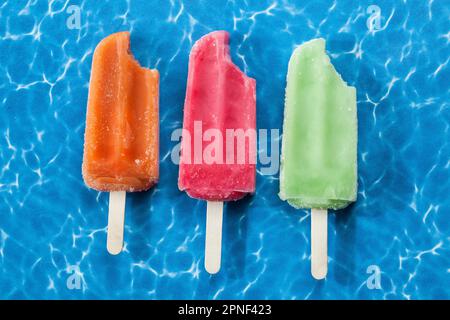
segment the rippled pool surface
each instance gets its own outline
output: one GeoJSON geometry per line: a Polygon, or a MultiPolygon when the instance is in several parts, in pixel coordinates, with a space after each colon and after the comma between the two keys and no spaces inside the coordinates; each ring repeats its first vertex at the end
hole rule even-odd
{"type": "Polygon", "coordinates": [[[8,1],[0,3],[0,296],[4,299],[136,299],[415,299],[450,298],[450,106],[449,75],[450,9],[447,1],[187,1],[8,1]],[[316,282],[310,275],[309,246],[310,213],[292,208],[278,198],[278,175],[262,175],[259,164],[256,195],[227,205],[224,220],[223,264],[220,274],[211,276],[203,270],[206,203],[189,198],[177,188],[178,166],[171,161],[170,152],[178,142],[169,139],[173,130],[181,127],[189,51],[194,41],[206,33],[223,28],[231,33],[231,55],[236,64],[257,81],[257,120],[259,128],[281,129],[283,115],[285,79],[289,57],[295,46],[315,37],[325,37],[332,61],[345,80],[358,89],[359,151],[359,191],[357,204],[329,216],[329,273],[326,281],[316,282]],[[133,53],[142,65],[158,69],[161,76],[160,109],[161,131],[161,181],[152,191],[127,195],[125,251],[117,257],[106,252],[106,233],[108,194],[87,189],[81,176],[84,127],[91,61],[94,47],[105,35],[124,30],[130,30],[133,53]],[[380,270],[381,287],[374,286],[373,273],[380,270]],[[72,19],[79,8],[80,28],[70,29],[77,21],[72,19]],[[379,22],[373,14],[379,8],[381,16],[379,22]]]}

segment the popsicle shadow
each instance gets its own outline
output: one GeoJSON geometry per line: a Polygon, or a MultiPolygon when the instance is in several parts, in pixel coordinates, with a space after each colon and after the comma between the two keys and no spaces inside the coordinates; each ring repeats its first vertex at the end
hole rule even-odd
{"type": "Polygon", "coordinates": [[[354,269],[355,271],[355,236],[356,228],[355,219],[351,216],[356,213],[353,212],[354,204],[352,204],[345,209],[332,213],[336,215],[335,221],[336,237],[334,245],[336,249],[335,260],[336,258],[336,263],[334,266],[335,270],[334,271],[336,281],[344,286],[354,282],[355,278],[354,269]]]}
{"type": "MultiPolygon", "coordinates": [[[[355,251],[356,247],[355,238],[356,227],[355,210],[355,204],[352,204],[346,208],[332,213],[336,215],[335,220],[336,236],[334,245],[336,250],[335,255],[336,263],[333,271],[337,282],[343,285],[347,285],[355,280],[355,251]]],[[[332,59],[333,64],[348,84],[356,87],[358,97],[365,96],[366,93],[375,94],[380,91],[381,87],[366,60],[357,60],[353,55],[344,55],[337,59],[332,59]],[[355,67],[348,68],[348,64],[355,67]]],[[[329,37],[329,45],[327,49],[337,52],[349,52],[356,44],[357,40],[353,34],[340,33],[342,34],[334,34],[329,37]]],[[[361,124],[361,110],[358,104],[358,123],[361,124]]],[[[361,142],[358,138],[358,149],[361,142]]],[[[359,131],[357,136],[361,137],[359,131]]],[[[359,124],[359,128],[364,127],[359,124]]]]}
{"type": "Polygon", "coordinates": [[[230,278],[240,278],[245,271],[246,243],[248,227],[248,221],[247,210],[252,200],[252,196],[248,196],[238,201],[233,201],[226,204],[225,209],[226,219],[224,219],[225,224],[224,229],[226,243],[224,243],[226,250],[224,250],[225,254],[222,255],[224,270],[230,278]]]}
{"type": "Polygon", "coordinates": [[[128,234],[127,244],[130,254],[134,260],[148,260],[150,253],[149,249],[146,245],[148,237],[151,233],[151,211],[150,211],[153,192],[153,188],[149,191],[145,192],[127,193],[127,202],[126,209],[125,224],[130,226],[132,228],[132,232],[128,234]]]}

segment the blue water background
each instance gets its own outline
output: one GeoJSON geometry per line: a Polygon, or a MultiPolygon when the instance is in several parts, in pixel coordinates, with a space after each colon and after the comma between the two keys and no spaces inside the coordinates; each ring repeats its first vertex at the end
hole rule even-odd
{"type": "MultiPolygon", "coordinates": [[[[79,1],[3,0],[0,4],[0,299],[104,299],[108,298],[131,299],[417,299],[450,298],[450,104],[449,78],[450,6],[444,0],[412,1],[288,1],[284,0],[232,1],[79,1]],[[257,81],[257,120],[259,128],[282,129],[285,79],[289,57],[296,45],[316,37],[325,37],[333,64],[347,82],[358,89],[359,153],[359,191],[357,204],[329,216],[329,274],[325,281],[317,282],[309,275],[310,220],[308,211],[295,210],[278,198],[278,175],[263,176],[259,164],[256,195],[227,205],[225,210],[222,271],[212,277],[203,269],[205,218],[205,203],[190,198],[177,189],[178,166],[171,162],[170,151],[178,143],[170,140],[171,131],[181,127],[189,51],[194,42],[203,35],[219,28],[230,32],[232,58],[238,66],[257,81]],[[118,256],[110,256],[105,249],[108,195],[88,189],[81,178],[81,168],[88,85],[93,51],[99,40],[112,33],[126,30],[131,31],[132,51],[142,65],[158,69],[161,76],[160,108],[161,132],[161,182],[149,192],[127,195],[125,251],[118,256]],[[67,24],[72,5],[80,6],[81,29],[68,29],[67,24]],[[368,5],[377,5],[381,11],[380,25],[370,32],[366,23],[372,12],[368,5]],[[381,288],[372,288],[370,266],[381,272],[381,288]],[[74,278],[79,275],[80,288],[67,286],[74,278]]],[[[262,145],[260,153],[271,148],[262,145]]]]}

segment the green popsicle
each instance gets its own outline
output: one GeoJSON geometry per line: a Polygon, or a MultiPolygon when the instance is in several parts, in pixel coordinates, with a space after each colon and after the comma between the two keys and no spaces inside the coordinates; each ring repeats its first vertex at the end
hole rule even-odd
{"type": "Polygon", "coordinates": [[[357,138],[356,89],[347,85],[336,71],[325,52],[325,39],[314,39],[300,46],[293,53],[289,63],[287,83],[283,133],[280,184],[280,198],[297,208],[340,209],[356,200],[357,184],[357,138]]]}
{"type": "Polygon", "coordinates": [[[356,199],[357,189],[357,124],[356,89],[347,85],[336,71],[325,52],[325,39],[314,39],[298,47],[291,56],[288,69],[283,133],[280,178],[280,198],[296,208],[311,208],[311,272],[315,279],[325,279],[327,272],[327,209],[343,209],[356,199]]]}

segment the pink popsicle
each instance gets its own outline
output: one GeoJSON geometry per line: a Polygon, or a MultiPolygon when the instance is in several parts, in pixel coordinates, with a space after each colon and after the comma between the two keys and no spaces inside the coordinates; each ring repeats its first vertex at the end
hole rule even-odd
{"type": "Polygon", "coordinates": [[[206,35],[196,42],[191,51],[189,65],[187,88],[184,110],[184,130],[189,133],[190,139],[183,136],[181,148],[181,156],[178,185],[180,190],[184,190],[193,198],[211,201],[220,201],[239,200],[247,194],[255,192],[256,126],[256,84],[255,80],[246,76],[231,60],[229,50],[229,34],[224,31],[217,31],[206,35]],[[199,128],[204,135],[210,129],[221,132],[223,150],[222,154],[213,153],[219,161],[204,163],[208,161],[203,155],[208,153],[209,146],[214,138],[209,141],[203,141],[200,147],[195,133],[199,128]],[[235,129],[234,134],[244,133],[244,144],[240,143],[236,137],[232,146],[227,135],[227,129],[235,129]]]}

